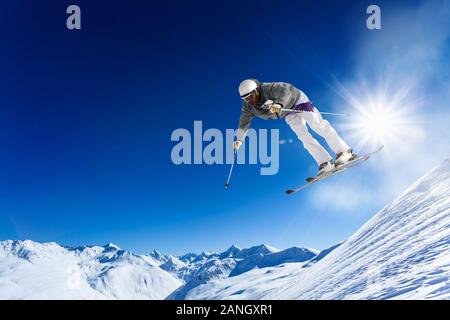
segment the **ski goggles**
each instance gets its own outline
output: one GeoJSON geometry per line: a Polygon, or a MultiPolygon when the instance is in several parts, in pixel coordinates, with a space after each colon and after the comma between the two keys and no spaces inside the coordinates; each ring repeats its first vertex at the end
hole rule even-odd
{"type": "Polygon", "coordinates": [[[255,90],[243,96],[241,96],[241,99],[248,103],[251,103],[255,101],[257,96],[257,91],[255,90]]]}

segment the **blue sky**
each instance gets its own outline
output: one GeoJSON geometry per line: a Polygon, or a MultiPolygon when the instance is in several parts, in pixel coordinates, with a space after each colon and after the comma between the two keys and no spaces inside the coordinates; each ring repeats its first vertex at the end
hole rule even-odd
{"type": "MultiPolygon", "coordinates": [[[[144,253],[154,248],[166,253],[180,254],[188,251],[223,250],[233,243],[243,247],[263,243],[277,247],[306,246],[322,249],[348,237],[398,193],[450,154],[448,144],[448,130],[449,66],[449,3],[444,1],[377,1],[382,11],[382,30],[370,31],[365,26],[368,1],[266,1],[188,2],[96,1],[2,1],[0,8],[1,67],[0,90],[0,239],[31,239],[37,241],[53,241],[67,245],[116,243],[124,248],[144,253]],[[235,168],[231,189],[222,187],[229,169],[227,165],[173,165],[170,158],[172,130],[179,128],[192,129],[194,120],[202,120],[204,128],[235,128],[240,113],[239,81],[253,76],[263,81],[287,81],[302,89],[322,111],[361,113],[361,107],[351,106],[355,99],[366,107],[382,93],[383,101],[391,101],[402,92],[402,109],[413,125],[399,129],[404,136],[384,138],[386,154],[359,168],[291,197],[284,196],[284,190],[300,184],[316,170],[313,160],[301,146],[284,121],[254,120],[253,128],[279,128],[281,139],[293,138],[296,142],[280,146],[280,170],[276,176],[260,176],[258,165],[240,165],[235,168]],[[82,31],[70,31],[65,28],[66,6],[77,3],[82,9],[82,31]]],[[[366,152],[377,143],[359,145],[365,134],[348,128],[349,124],[338,118],[328,118],[351,144],[366,152]]]]}

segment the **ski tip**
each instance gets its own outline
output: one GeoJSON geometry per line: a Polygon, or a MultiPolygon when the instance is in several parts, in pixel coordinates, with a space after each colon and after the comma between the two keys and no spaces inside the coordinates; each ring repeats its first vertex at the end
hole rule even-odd
{"type": "Polygon", "coordinates": [[[291,190],[287,190],[286,193],[287,194],[289,195],[295,192],[295,190],[289,189],[291,190]]]}

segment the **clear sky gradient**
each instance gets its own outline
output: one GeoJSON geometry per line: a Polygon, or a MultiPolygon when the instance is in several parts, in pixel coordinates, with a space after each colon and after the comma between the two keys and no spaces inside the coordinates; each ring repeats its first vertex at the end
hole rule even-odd
{"type": "MultiPolygon", "coordinates": [[[[371,31],[366,28],[366,9],[373,1],[122,1],[7,1],[0,3],[0,239],[30,239],[42,242],[53,241],[66,245],[102,244],[113,242],[124,248],[144,254],[154,248],[166,253],[180,254],[189,251],[224,250],[233,243],[242,247],[265,243],[276,247],[305,246],[322,249],[347,238],[400,191],[450,154],[446,127],[449,85],[448,1],[376,1],[382,10],[382,30],[371,31]],[[279,128],[281,139],[294,139],[293,143],[280,145],[280,170],[276,176],[259,176],[259,165],[236,166],[230,190],[224,189],[228,165],[193,165],[175,166],[171,161],[171,132],[178,128],[192,129],[194,120],[202,120],[204,128],[235,128],[240,112],[239,81],[253,76],[263,81],[283,81],[292,83],[304,91],[321,111],[361,113],[350,105],[349,93],[360,101],[372,96],[383,83],[388,101],[404,85],[414,89],[405,93],[418,104],[406,112],[415,114],[415,136],[408,135],[398,147],[389,136],[385,140],[386,152],[365,165],[290,197],[283,190],[298,185],[316,171],[315,164],[284,121],[254,120],[253,128],[279,128]],[[82,12],[82,31],[69,31],[66,27],[66,7],[71,4],[80,5],[82,12]]],[[[328,117],[352,145],[357,146],[364,136],[349,129],[341,118],[328,117]]],[[[369,151],[376,143],[362,145],[358,152],[369,151]]]]}

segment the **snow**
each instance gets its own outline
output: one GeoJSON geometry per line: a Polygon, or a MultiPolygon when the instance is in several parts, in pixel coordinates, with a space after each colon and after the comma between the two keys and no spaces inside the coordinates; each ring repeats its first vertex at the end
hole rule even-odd
{"type": "Polygon", "coordinates": [[[242,249],[233,245],[225,251],[221,253],[208,252],[198,255],[191,253],[181,256],[179,259],[185,261],[186,265],[174,271],[173,264],[169,266],[160,266],[170,272],[175,272],[176,275],[186,283],[170,295],[168,299],[180,300],[185,298],[186,294],[200,285],[205,284],[215,279],[225,279],[258,267],[271,266],[290,261],[306,261],[316,256],[318,252],[314,249],[298,248],[295,247],[282,251],[265,244],[261,244],[250,248],[242,249]]]}
{"type": "Polygon", "coordinates": [[[309,260],[317,256],[318,252],[316,250],[312,250],[304,248],[293,247],[282,251],[274,252],[273,251],[270,253],[265,255],[260,253],[254,254],[238,262],[236,266],[230,274],[230,277],[239,275],[253,269],[258,268],[262,268],[274,266],[284,263],[291,262],[304,262],[309,260]]]}
{"type": "Polygon", "coordinates": [[[234,245],[225,251],[220,253],[205,251],[200,254],[190,253],[180,257],[163,255],[155,250],[146,255],[137,255],[112,243],[102,246],[88,245],[74,248],[62,246],[55,243],[39,243],[28,240],[22,241],[13,241],[9,240],[0,242],[0,299],[163,299],[171,295],[178,298],[184,297],[184,292],[215,279],[228,277],[239,261],[250,261],[252,257],[270,255],[281,251],[266,245],[260,245],[242,250],[234,245]]]}
{"type": "Polygon", "coordinates": [[[308,267],[317,262],[321,260],[330,253],[341,245],[343,243],[339,243],[323,250],[316,255],[315,257],[308,261],[308,263],[304,265],[304,267],[308,267]]]}
{"type": "Polygon", "coordinates": [[[228,258],[237,256],[241,250],[241,249],[233,244],[227,250],[220,254],[220,259],[228,258]]]}
{"type": "Polygon", "coordinates": [[[163,255],[155,249],[150,253],[150,254],[142,256],[145,259],[155,264],[160,265],[166,262],[169,258],[168,256],[163,255]]]}
{"type": "Polygon", "coordinates": [[[450,299],[450,159],[449,159],[419,180],[378,213],[347,240],[316,262],[295,263],[283,264],[273,267],[252,270],[234,277],[214,280],[196,287],[185,294],[186,299],[450,299]]]}
{"type": "Polygon", "coordinates": [[[179,278],[183,280],[186,272],[186,269],[188,269],[188,264],[182,261],[176,257],[174,256],[170,256],[168,260],[164,263],[160,265],[160,269],[161,268],[166,271],[174,274],[179,278]]]}
{"type": "Polygon", "coordinates": [[[259,254],[264,255],[272,253],[279,252],[280,250],[265,244],[261,244],[263,245],[256,246],[246,249],[241,250],[237,255],[237,258],[241,258],[244,259],[256,254],[259,254]]]}
{"type": "Polygon", "coordinates": [[[113,244],[109,244],[103,247],[89,246],[77,248],[62,247],[55,243],[46,243],[42,244],[27,240],[25,241],[6,241],[0,242],[0,299],[162,299],[182,284],[182,282],[163,270],[139,256],[123,250],[113,244]]]}

